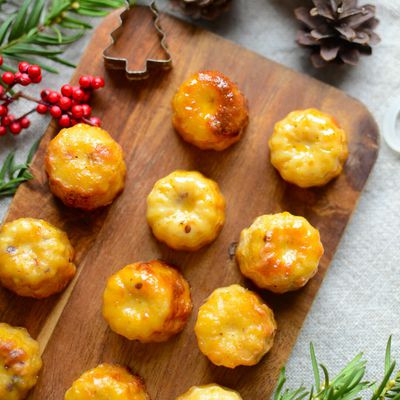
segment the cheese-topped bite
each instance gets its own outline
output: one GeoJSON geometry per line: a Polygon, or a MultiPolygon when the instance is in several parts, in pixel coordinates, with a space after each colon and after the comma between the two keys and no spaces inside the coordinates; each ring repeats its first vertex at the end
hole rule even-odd
{"type": "Polygon", "coordinates": [[[125,180],[126,168],[121,147],[106,131],[98,127],[82,124],[78,124],[72,127],[64,129],[50,142],[45,160],[46,171],[48,175],[50,188],[54,195],[61,199],[67,206],[90,210],[110,204],[123,189],[125,180]]]}
{"type": "Polygon", "coordinates": [[[221,230],[225,220],[225,201],[216,182],[203,176],[201,173],[193,171],[176,171],[157,181],[147,199],[147,220],[156,238],[165,243],[170,247],[178,250],[195,251],[213,241],[218,235],[221,230]]]}
{"type": "Polygon", "coordinates": [[[73,262],[74,250],[68,239],[66,233],[45,221],[40,219],[28,218],[21,218],[5,224],[0,230],[0,281],[2,285],[19,295],[37,298],[44,298],[63,290],[75,274],[76,268],[73,262]]]}
{"type": "Polygon", "coordinates": [[[199,309],[195,330],[199,347],[202,353],[208,357],[211,362],[218,366],[224,366],[230,368],[234,368],[241,365],[249,366],[257,364],[261,359],[272,347],[277,327],[272,310],[253,292],[238,285],[232,285],[228,287],[216,289],[199,309]]]}
{"type": "Polygon", "coordinates": [[[240,240],[235,253],[242,273],[260,287],[278,293],[296,290],[304,286],[316,273],[318,269],[319,261],[323,254],[323,248],[318,230],[313,227],[305,218],[285,212],[271,215],[264,215],[257,218],[250,227],[241,231],[240,240]]]}
{"type": "Polygon", "coordinates": [[[70,389],[66,392],[64,400],[150,400],[143,381],[139,376],[131,374],[126,368],[116,365],[105,363],[83,373],[81,377],[76,380],[72,385],[70,389]]]}
{"type": "Polygon", "coordinates": [[[248,122],[248,114],[247,101],[235,83],[223,74],[217,71],[202,71],[192,76],[180,86],[172,101],[173,113],[173,125],[184,140],[202,149],[223,150],[240,140],[242,134],[248,122]]]}
{"type": "Polygon", "coordinates": [[[347,135],[339,126],[333,117],[315,109],[309,109],[292,112],[275,125],[273,134],[269,142],[271,162],[279,172],[283,179],[300,187],[304,188],[324,185],[341,173],[348,156],[347,135]]]}
{"type": "Polygon", "coordinates": [[[160,342],[165,341],[182,330],[186,324],[192,309],[192,304],[189,284],[176,269],[163,262],[156,260],[155,261],[134,263],[125,267],[110,277],[103,295],[103,316],[113,331],[131,340],[138,340],[142,342],[160,342]]]}
{"type": "Polygon", "coordinates": [[[25,399],[28,393],[35,385],[37,381],[39,372],[42,366],[42,362],[39,349],[39,344],[29,334],[25,328],[16,328],[4,323],[0,323],[0,400],[21,400],[25,399]]]}
{"type": "Polygon", "coordinates": [[[178,397],[176,400],[242,400],[240,394],[235,391],[225,388],[215,384],[208,384],[210,385],[198,386],[194,386],[191,388],[184,394],[178,397]]]}

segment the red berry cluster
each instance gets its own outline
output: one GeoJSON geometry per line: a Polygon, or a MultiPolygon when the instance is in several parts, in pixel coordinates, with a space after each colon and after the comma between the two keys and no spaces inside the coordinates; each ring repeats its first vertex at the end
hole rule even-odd
{"type": "MultiPolygon", "coordinates": [[[[35,111],[41,114],[45,114],[49,112],[51,116],[58,120],[59,127],[69,127],[82,122],[95,126],[100,126],[101,122],[100,119],[91,115],[92,110],[88,103],[94,90],[104,87],[104,79],[100,77],[86,76],[81,76],[79,80],[79,86],[72,86],[68,84],[63,85],[60,92],[49,89],[42,90],[40,99],[36,99],[21,92],[16,93],[12,93],[13,87],[18,84],[24,86],[34,83],[39,83],[42,79],[41,68],[36,65],[32,65],[24,61],[18,64],[18,72],[14,73],[10,72],[4,72],[1,77],[2,85],[0,85],[0,136],[4,135],[9,131],[13,134],[19,134],[21,130],[29,127],[30,123],[28,115],[35,111]],[[19,98],[23,98],[30,101],[37,103],[36,107],[18,119],[9,113],[8,106],[19,98]]],[[[3,59],[0,54],[0,66],[2,65],[3,59]]]]}
{"type": "MultiPolygon", "coordinates": [[[[31,84],[36,84],[41,82],[42,76],[40,67],[36,65],[32,65],[26,62],[21,62],[19,65],[19,70],[15,74],[11,72],[4,72],[1,77],[2,82],[6,86],[0,85],[0,102],[1,100],[0,109],[0,137],[6,134],[8,129],[13,134],[19,134],[24,129],[28,128],[30,125],[30,121],[26,114],[17,119],[14,115],[9,113],[8,105],[14,101],[14,98],[10,95],[8,93],[14,85],[19,84],[23,86],[27,86],[31,84]]],[[[0,66],[3,62],[3,59],[0,55],[0,66]]]]}
{"type": "Polygon", "coordinates": [[[80,122],[84,122],[96,126],[100,126],[101,122],[99,118],[95,117],[91,117],[91,107],[87,104],[91,97],[93,91],[104,87],[104,79],[100,77],[86,76],[81,76],[79,80],[79,86],[72,86],[68,84],[63,85],[60,92],[46,89],[41,92],[41,100],[37,106],[36,111],[41,114],[49,112],[52,117],[58,120],[58,124],[62,127],[67,127],[72,126],[80,122]]]}

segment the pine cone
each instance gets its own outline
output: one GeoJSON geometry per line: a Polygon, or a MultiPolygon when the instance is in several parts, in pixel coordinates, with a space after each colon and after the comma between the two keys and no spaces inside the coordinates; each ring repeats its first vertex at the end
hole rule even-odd
{"type": "Polygon", "coordinates": [[[374,31],[379,21],[375,17],[375,6],[371,5],[358,6],[358,0],[312,0],[314,5],[313,9],[308,9],[305,7],[300,7],[295,10],[295,16],[303,24],[303,28],[298,32],[297,41],[301,46],[310,46],[313,50],[311,57],[311,61],[315,67],[322,67],[331,62],[342,63],[356,65],[359,60],[360,54],[370,55],[372,52],[372,46],[380,42],[380,38],[374,31]]]}
{"type": "Polygon", "coordinates": [[[215,18],[228,9],[231,0],[171,0],[176,4],[182,9],[185,14],[190,16],[195,19],[200,18],[211,20],[215,18]]]}

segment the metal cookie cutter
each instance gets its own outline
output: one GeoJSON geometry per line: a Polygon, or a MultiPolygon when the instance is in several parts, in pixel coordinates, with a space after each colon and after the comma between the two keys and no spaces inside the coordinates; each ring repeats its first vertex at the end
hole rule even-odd
{"type": "Polygon", "coordinates": [[[397,122],[398,118],[400,118],[400,96],[391,101],[391,102],[385,111],[385,117],[383,127],[383,135],[386,142],[390,148],[400,154],[400,132],[399,125],[397,122]]]}
{"type": "Polygon", "coordinates": [[[106,68],[116,70],[125,70],[126,77],[130,80],[139,80],[148,78],[150,73],[150,68],[152,69],[156,68],[166,70],[172,68],[172,57],[168,49],[166,41],[166,34],[163,30],[159,22],[160,14],[156,6],[156,2],[154,1],[148,6],[153,14],[154,26],[160,38],[160,45],[167,57],[164,60],[147,58],[145,62],[144,70],[130,70],[128,64],[128,59],[123,57],[117,57],[109,55],[109,51],[115,44],[120,32],[121,32],[128,17],[130,6],[129,0],[126,0],[126,6],[120,15],[120,25],[111,34],[111,43],[103,52],[103,56],[106,68]]]}

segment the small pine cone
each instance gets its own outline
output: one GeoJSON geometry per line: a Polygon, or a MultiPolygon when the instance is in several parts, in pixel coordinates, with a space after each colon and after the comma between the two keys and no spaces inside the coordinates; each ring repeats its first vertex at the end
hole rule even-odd
{"type": "Polygon", "coordinates": [[[372,46],[380,42],[380,37],[373,31],[379,22],[375,15],[376,10],[375,6],[371,5],[358,6],[358,0],[313,0],[314,7],[310,9],[304,7],[300,7],[295,10],[295,16],[303,25],[297,36],[297,41],[300,45],[312,48],[311,60],[314,66],[318,68],[325,66],[329,63],[343,63],[352,65],[356,65],[361,54],[371,55],[372,51],[372,46]]]}
{"type": "Polygon", "coordinates": [[[180,7],[185,14],[190,16],[195,19],[202,18],[210,20],[214,19],[229,8],[229,4],[231,3],[231,0],[172,0],[172,2],[180,7]]]}

